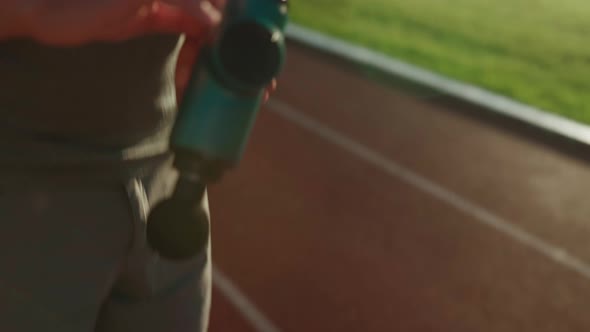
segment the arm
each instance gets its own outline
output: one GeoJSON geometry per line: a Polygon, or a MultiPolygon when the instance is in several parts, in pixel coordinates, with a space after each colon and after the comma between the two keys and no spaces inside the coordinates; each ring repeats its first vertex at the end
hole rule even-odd
{"type": "Polygon", "coordinates": [[[65,46],[71,46],[98,41],[121,41],[152,33],[164,33],[187,34],[200,36],[207,33],[220,22],[221,16],[220,7],[225,0],[66,0],[0,0],[0,40],[28,37],[45,44],[65,46]]]}
{"type": "Polygon", "coordinates": [[[25,7],[23,3],[27,1],[13,0],[0,0],[0,8],[3,8],[0,12],[0,41],[8,39],[23,37],[28,35],[27,20],[27,16],[25,7]]]}

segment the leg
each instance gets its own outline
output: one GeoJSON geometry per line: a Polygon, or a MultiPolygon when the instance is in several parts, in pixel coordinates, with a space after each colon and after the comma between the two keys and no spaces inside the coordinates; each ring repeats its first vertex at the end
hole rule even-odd
{"type": "MultiPolygon", "coordinates": [[[[111,295],[104,305],[97,327],[97,332],[124,332],[131,331],[154,332],[203,332],[207,330],[211,291],[211,258],[209,249],[187,262],[171,262],[157,257],[147,246],[145,239],[145,220],[150,207],[171,194],[177,174],[168,163],[144,178],[132,181],[128,187],[130,198],[134,203],[136,214],[136,233],[133,251],[111,295]]],[[[206,201],[198,203],[207,205],[206,201]]]]}
{"type": "Polygon", "coordinates": [[[93,332],[99,308],[104,298],[111,287],[131,243],[131,211],[125,195],[124,187],[116,183],[85,183],[86,179],[82,177],[66,182],[45,178],[25,185],[12,178],[0,179],[0,239],[3,249],[0,253],[0,331],[36,332],[41,331],[93,332]],[[7,185],[10,181],[18,185],[7,185]]]}

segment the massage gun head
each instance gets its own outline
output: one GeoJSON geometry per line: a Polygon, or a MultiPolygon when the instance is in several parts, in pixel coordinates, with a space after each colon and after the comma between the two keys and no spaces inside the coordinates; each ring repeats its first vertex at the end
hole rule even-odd
{"type": "Polygon", "coordinates": [[[157,205],[151,212],[147,224],[147,239],[149,244],[158,254],[167,259],[174,260],[181,260],[188,259],[204,251],[209,239],[209,219],[207,214],[200,204],[196,204],[192,201],[188,200],[176,199],[172,198],[164,201],[157,205]]]}

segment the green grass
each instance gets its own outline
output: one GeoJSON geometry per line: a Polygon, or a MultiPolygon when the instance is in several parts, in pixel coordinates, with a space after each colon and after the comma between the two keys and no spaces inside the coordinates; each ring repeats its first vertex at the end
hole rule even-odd
{"type": "Polygon", "coordinates": [[[490,90],[578,121],[590,124],[590,1],[585,0],[344,0],[292,0],[291,5],[291,18],[295,22],[382,52],[453,78],[480,86],[490,90]]]}

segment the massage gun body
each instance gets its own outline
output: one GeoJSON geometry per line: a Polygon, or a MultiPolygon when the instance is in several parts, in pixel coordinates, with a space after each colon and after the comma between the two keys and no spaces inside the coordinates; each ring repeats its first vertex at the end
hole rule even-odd
{"type": "Polygon", "coordinates": [[[229,0],[227,6],[224,20],[216,37],[200,53],[184,97],[180,104],[179,111],[170,139],[170,147],[174,154],[174,165],[180,174],[175,191],[170,199],[155,207],[148,220],[148,241],[154,250],[171,259],[182,259],[190,257],[201,250],[208,240],[209,224],[206,213],[193,203],[202,200],[207,185],[219,180],[225,171],[237,165],[241,159],[262,101],[264,90],[282,69],[285,57],[284,31],[287,21],[287,4],[285,0],[229,0]]]}

